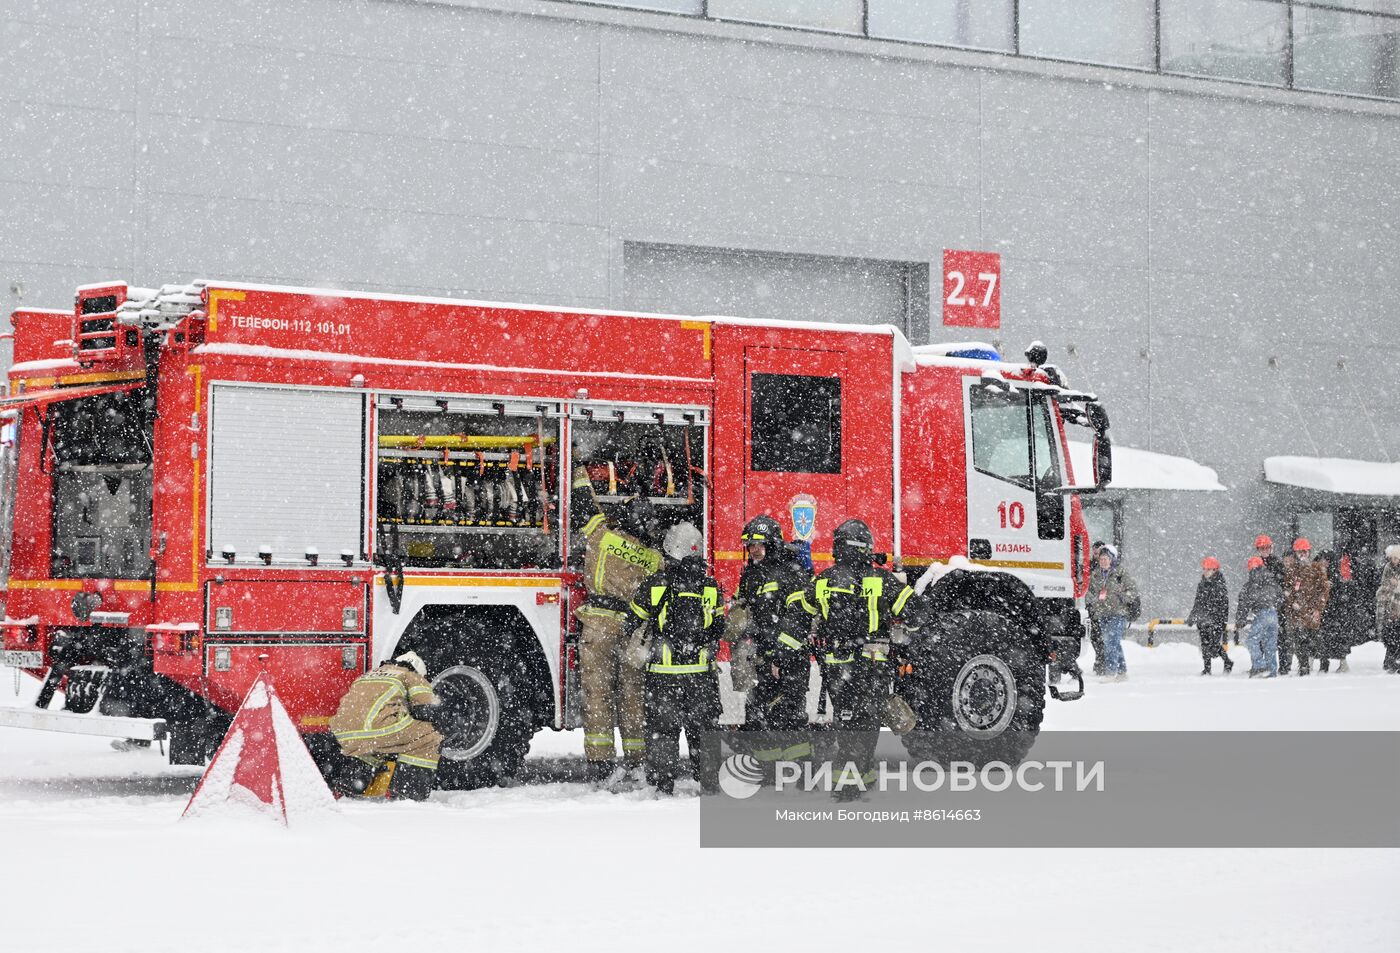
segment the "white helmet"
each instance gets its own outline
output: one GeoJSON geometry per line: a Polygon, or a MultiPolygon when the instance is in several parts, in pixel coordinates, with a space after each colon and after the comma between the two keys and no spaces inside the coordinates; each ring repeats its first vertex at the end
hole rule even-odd
{"type": "Polygon", "coordinates": [[[703,545],[703,537],[701,533],[692,523],[682,522],[673,526],[667,531],[663,543],[663,552],[670,558],[678,561],[688,556],[701,554],[703,545]]]}
{"type": "Polygon", "coordinates": [[[426,678],[426,665],[423,659],[415,652],[410,651],[395,657],[394,661],[400,664],[411,668],[421,677],[426,678]]]}

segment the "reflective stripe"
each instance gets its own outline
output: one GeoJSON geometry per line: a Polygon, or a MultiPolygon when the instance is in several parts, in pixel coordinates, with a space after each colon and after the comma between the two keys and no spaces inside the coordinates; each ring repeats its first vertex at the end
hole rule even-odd
{"type": "Polygon", "coordinates": [[[660,662],[650,664],[646,669],[650,672],[665,674],[697,674],[711,671],[713,667],[707,649],[701,649],[698,663],[688,664],[674,664],[670,644],[662,641],[662,654],[660,662]]]}
{"type": "MultiPolygon", "coordinates": [[[[712,626],[714,618],[718,613],[718,589],[713,586],[706,586],[699,592],[680,591],[675,593],[674,598],[686,598],[697,599],[701,601],[703,616],[703,628],[708,629],[712,626]]],[[[664,632],[669,616],[670,603],[668,602],[662,609],[657,621],[658,630],[664,632]]],[[[668,586],[652,586],[652,606],[658,606],[668,586]]]]}
{"type": "Polygon", "coordinates": [[[644,750],[646,746],[646,739],[624,738],[622,742],[622,746],[625,751],[644,750]]]}
{"type": "Polygon", "coordinates": [[[629,605],[634,614],[643,620],[650,620],[650,616],[647,611],[640,606],[633,600],[629,605]]]}
{"type": "Polygon", "coordinates": [[[817,611],[806,598],[805,591],[801,590],[789,595],[786,600],[786,605],[800,604],[801,608],[809,615],[816,615],[817,611]]]}
{"type": "Polygon", "coordinates": [[[430,687],[424,686],[413,686],[408,692],[410,697],[425,694],[433,695],[433,691],[430,687]]]}
{"type": "Polygon", "coordinates": [[[862,653],[862,657],[868,660],[881,662],[888,661],[888,657],[883,650],[867,648],[862,653]]]}
{"type": "Polygon", "coordinates": [[[909,599],[914,593],[913,587],[905,586],[895,601],[892,607],[892,611],[895,615],[899,614],[909,599]]]}
{"type": "Polygon", "coordinates": [[[398,733],[411,725],[415,720],[409,716],[405,716],[397,722],[384,728],[360,730],[333,733],[338,740],[358,740],[383,737],[398,733]]]}
{"type": "Polygon", "coordinates": [[[839,664],[848,664],[854,661],[854,656],[844,658],[839,658],[832,653],[827,653],[825,657],[826,664],[836,665],[839,664]]]}
{"type": "Polygon", "coordinates": [[[778,642],[783,645],[795,650],[801,650],[804,646],[799,640],[785,633],[780,633],[778,637],[778,642]]]}
{"type": "Polygon", "coordinates": [[[586,604],[578,609],[579,615],[589,615],[602,616],[614,618],[624,618],[627,613],[617,610],[604,608],[599,606],[586,604]]]}
{"type": "Polygon", "coordinates": [[[586,537],[591,535],[603,522],[605,518],[603,514],[597,514],[588,521],[584,526],[581,533],[586,537]]]}
{"type": "Polygon", "coordinates": [[[584,733],[585,746],[605,746],[612,747],[614,742],[614,735],[610,732],[606,734],[594,733],[584,733]]]}
{"type": "Polygon", "coordinates": [[[772,581],[759,586],[757,590],[757,594],[764,594],[778,591],[779,585],[777,581],[772,581]]]}
{"type": "Polygon", "coordinates": [[[600,540],[591,590],[595,592],[605,592],[605,576],[606,568],[610,561],[615,560],[633,564],[649,572],[659,571],[661,564],[661,557],[659,553],[609,529],[600,540]]]}
{"type": "Polygon", "coordinates": [[[788,747],[781,752],[782,759],[789,760],[811,756],[813,752],[812,744],[805,742],[788,747]]]}
{"type": "Polygon", "coordinates": [[[822,618],[829,618],[830,610],[830,593],[836,593],[854,595],[854,589],[833,586],[824,578],[819,577],[816,581],[815,594],[822,618]]]}
{"type": "Polygon", "coordinates": [[[879,630],[880,616],[878,602],[883,594],[883,578],[879,576],[867,576],[862,579],[862,592],[867,602],[868,616],[868,632],[873,633],[879,630]]]}
{"type": "Polygon", "coordinates": [[[399,695],[407,696],[406,685],[397,679],[383,679],[377,678],[365,680],[370,683],[389,684],[393,687],[388,689],[376,700],[367,713],[363,722],[362,730],[372,730],[375,722],[383,708],[389,701],[399,695]]]}
{"type": "Polygon", "coordinates": [[[395,761],[401,765],[406,765],[424,768],[432,770],[437,770],[439,762],[438,759],[427,759],[403,754],[395,755],[395,761]]]}

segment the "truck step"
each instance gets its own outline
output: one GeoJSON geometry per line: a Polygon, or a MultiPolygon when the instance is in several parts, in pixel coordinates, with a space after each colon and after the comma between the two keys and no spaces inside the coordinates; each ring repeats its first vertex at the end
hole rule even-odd
{"type": "Polygon", "coordinates": [[[83,714],[67,711],[53,711],[30,707],[16,707],[0,706],[0,727],[20,728],[107,737],[157,741],[166,739],[170,733],[165,719],[107,716],[92,713],[83,714]]]}

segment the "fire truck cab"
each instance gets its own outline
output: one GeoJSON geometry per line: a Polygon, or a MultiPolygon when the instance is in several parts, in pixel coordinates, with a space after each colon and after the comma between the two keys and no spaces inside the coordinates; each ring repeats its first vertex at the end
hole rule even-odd
{"type": "Polygon", "coordinates": [[[926,746],[949,739],[986,754],[1030,746],[1047,696],[1078,697],[1046,674],[1049,665],[1075,676],[1089,545],[1076,496],[1108,481],[1108,418],[1093,395],[1072,391],[1036,364],[1005,363],[982,345],[912,347],[894,328],[620,313],[209,281],[150,289],[115,282],[78,288],[73,311],[17,310],[6,450],[8,592],[3,623],[3,662],[43,681],[36,707],[0,709],[0,724],[168,741],[173,762],[200,763],[211,752],[256,674],[266,670],[316,754],[334,745],[325,728],[348,684],[378,661],[410,648],[421,654],[456,723],[445,743],[439,783],[450,788],[492,784],[516,772],[536,731],[579,724],[574,611],[584,600],[580,527],[590,516],[569,493],[574,474],[585,474],[605,514],[634,495],[649,497],[664,526],[687,520],[703,530],[719,581],[731,592],[742,564],[741,527],[754,515],[769,513],[808,548],[817,570],[830,562],[830,530],[856,516],[938,610],[934,631],[914,634],[898,690],[917,711],[926,746]],[[1091,426],[1097,446],[1095,482],[1076,486],[1067,451],[1065,424],[1091,426]]]}

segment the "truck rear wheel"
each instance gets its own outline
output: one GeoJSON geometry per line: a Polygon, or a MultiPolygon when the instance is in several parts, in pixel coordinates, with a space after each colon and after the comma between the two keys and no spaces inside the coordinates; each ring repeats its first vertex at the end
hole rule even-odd
{"type": "Polygon", "coordinates": [[[1045,660],[1026,634],[1019,632],[1008,618],[996,612],[964,610],[947,614],[939,622],[938,640],[917,656],[911,684],[899,689],[919,718],[918,728],[904,736],[905,748],[913,758],[940,762],[965,761],[980,765],[997,760],[1017,765],[1033,747],[1043,718],[1046,691],[1045,660]]]}
{"type": "Polygon", "coordinates": [[[515,776],[528,751],[534,728],[527,694],[519,681],[525,673],[514,671],[507,661],[494,657],[467,657],[435,674],[432,683],[444,709],[439,726],[444,736],[438,773],[438,786],[445,789],[464,790],[496,785],[515,776]]]}

